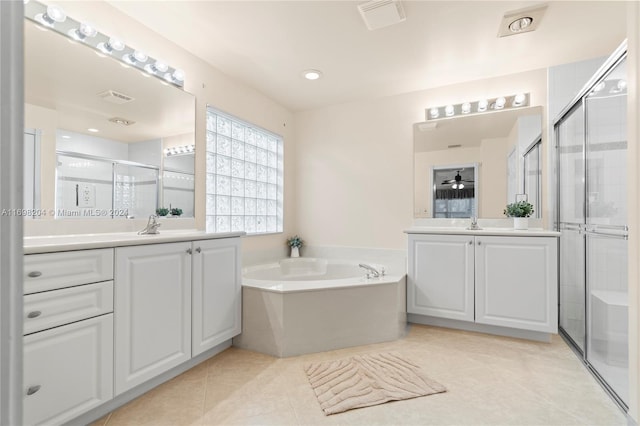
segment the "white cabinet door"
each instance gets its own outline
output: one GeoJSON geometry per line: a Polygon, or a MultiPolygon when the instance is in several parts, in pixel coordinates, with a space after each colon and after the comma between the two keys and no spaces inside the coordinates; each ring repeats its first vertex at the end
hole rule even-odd
{"type": "Polygon", "coordinates": [[[239,238],[205,240],[193,242],[193,282],[192,307],[193,311],[192,332],[192,355],[194,356],[241,333],[241,300],[240,242],[239,238]]]}
{"type": "Polygon", "coordinates": [[[476,322],[486,324],[553,333],[557,333],[557,238],[548,237],[510,237],[484,236],[476,238],[476,281],[475,286],[476,308],[476,322]]]}
{"type": "Polygon", "coordinates": [[[409,266],[407,296],[407,312],[411,313],[458,320],[474,321],[474,236],[452,235],[428,235],[410,234],[409,239],[409,266]]]}
{"type": "Polygon", "coordinates": [[[24,423],[28,425],[41,424],[61,424],[111,399],[113,394],[113,314],[108,314],[33,334],[24,337],[24,376],[23,413],[24,423]]]}
{"type": "Polygon", "coordinates": [[[190,359],[191,353],[191,242],[159,244],[116,248],[115,291],[114,307],[115,319],[115,392],[119,394],[140,384],[190,359]]]}

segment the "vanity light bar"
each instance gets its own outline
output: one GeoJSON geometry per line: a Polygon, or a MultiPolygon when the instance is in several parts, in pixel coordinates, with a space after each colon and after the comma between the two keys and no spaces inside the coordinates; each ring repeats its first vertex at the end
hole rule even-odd
{"type": "Polygon", "coordinates": [[[509,96],[504,96],[488,99],[483,99],[472,102],[466,102],[458,104],[452,104],[443,106],[427,108],[425,111],[426,120],[435,120],[445,118],[449,118],[457,116],[480,114],[515,108],[519,108],[529,106],[530,102],[530,93],[520,93],[509,96]]]}
{"type": "Polygon", "coordinates": [[[164,149],[164,153],[165,157],[181,155],[185,155],[193,153],[195,150],[195,144],[190,144],[192,145],[176,146],[164,149]]]}
{"type": "Polygon", "coordinates": [[[160,60],[150,57],[140,50],[135,49],[116,39],[98,31],[91,25],[85,22],[77,21],[65,14],[61,7],[53,5],[46,5],[34,0],[24,3],[24,16],[45,29],[54,31],[76,42],[84,44],[94,49],[102,56],[110,56],[126,65],[140,70],[146,74],[151,75],[180,88],[184,87],[184,74],[182,70],[170,67],[160,60]]]}

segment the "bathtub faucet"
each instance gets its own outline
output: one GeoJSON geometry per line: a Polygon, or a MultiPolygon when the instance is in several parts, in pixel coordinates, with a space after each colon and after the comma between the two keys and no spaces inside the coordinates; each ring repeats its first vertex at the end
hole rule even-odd
{"type": "Polygon", "coordinates": [[[371,266],[367,264],[360,263],[359,266],[359,267],[363,268],[368,271],[367,274],[367,278],[370,278],[371,276],[376,277],[374,278],[380,277],[380,273],[378,270],[371,266]]]}

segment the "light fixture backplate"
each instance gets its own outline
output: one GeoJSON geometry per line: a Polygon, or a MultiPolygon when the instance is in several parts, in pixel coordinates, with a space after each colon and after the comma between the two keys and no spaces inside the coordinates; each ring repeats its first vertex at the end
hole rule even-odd
{"type": "Polygon", "coordinates": [[[498,37],[503,37],[515,35],[533,31],[537,29],[547,8],[547,4],[541,4],[532,7],[506,12],[503,17],[499,26],[498,37]],[[517,20],[526,17],[532,18],[531,24],[523,30],[516,32],[511,31],[510,26],[511,23],[517,20]]]}

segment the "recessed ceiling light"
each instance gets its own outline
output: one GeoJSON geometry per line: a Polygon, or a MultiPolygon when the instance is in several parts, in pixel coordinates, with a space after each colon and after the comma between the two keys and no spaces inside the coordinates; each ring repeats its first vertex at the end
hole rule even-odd
{"type": "Polygon", "coordinates": [[[303,77],[308,80],[317,80],[321,78],[322,76],[322,72],[318,70],[310,69],[302,72],[303,77]]]}
{"type": "Polygon", "coordinates": [[[68,135],[62,135],[61,137],[64,139],[69,139],[72,138],[68,135]]]}
{"type": "Polygon", "coordinates": [[[87,130],[90,132],[95,133],[99,132],[99,130],[94,128],[88,128],[87,130]]]}
{"type": "Polygon", "coordinates": [[[510,23],[509,28],[511,32],[517,33],[522,31],[529,27],[532,24],[533,20],[532,18],[527,16],[528,17],[522,17],[517,19],[510,23]]]}

